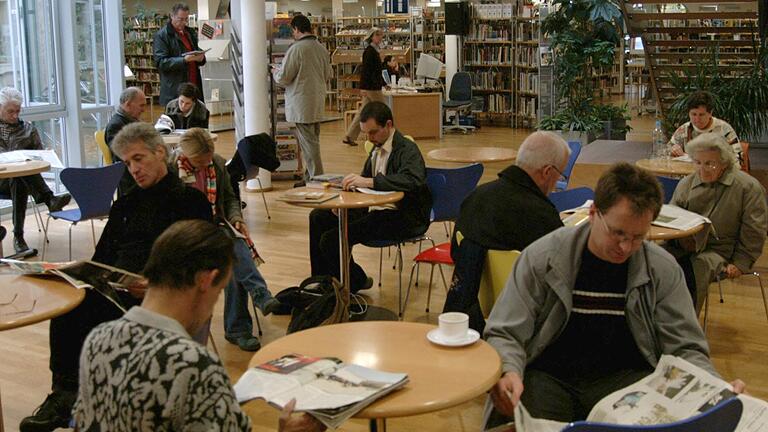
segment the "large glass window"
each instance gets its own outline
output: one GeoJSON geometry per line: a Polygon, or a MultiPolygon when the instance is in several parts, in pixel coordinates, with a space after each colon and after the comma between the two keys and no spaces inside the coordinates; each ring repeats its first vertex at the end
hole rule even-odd
{"type": "Polygon", "coordinates": [[[76,0],[76,52],[80,75],[80,82],[81,102],[85,107],[92,104],[103,105],[108,103],[103,23],[104,23],[104,16],[102,0],[76,0]]]}

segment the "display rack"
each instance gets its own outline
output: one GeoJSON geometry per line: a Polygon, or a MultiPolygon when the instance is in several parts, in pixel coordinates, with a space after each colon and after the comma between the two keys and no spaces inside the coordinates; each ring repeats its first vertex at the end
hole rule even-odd
{"type": "MultiPolygon", "coordinates": [[[[270,75],[270,119],[272,127],[272,134],[276,144],[276,153],[281,165],[272,173],[272,178],[283,178],[287,177],[298,178],[303,174],[303,168],[300,148],[295,131],[295,124],[287,121],[285,115],[285,90],[276,84],[270,75]]],[[[273,18],[272,23],[272,29],[269,44],[270,64],[281,64],[289,47],[293,42],[290,30],[290,18],[273,18]]]]}

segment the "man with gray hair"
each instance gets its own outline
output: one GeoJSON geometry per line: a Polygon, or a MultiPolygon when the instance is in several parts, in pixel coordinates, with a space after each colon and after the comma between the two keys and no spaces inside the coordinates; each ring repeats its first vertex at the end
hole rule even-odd
{"type": "MultiPolygon", "coordinates": [[[[149,258],[153,242],[172,224],[181,220],[198,219],[212,221],[211,205],[201,192],[183,184],[177,175],[168,170],[168,152],[162,139],[151,124],[137,122],[124,127],[112,142],[111,148],[125,163],[129,172],[138,186],[117,200],[112,206],[109,217],[91,260],[140,274],[149,258]]],[[[21,432],[45,431],[67,426],[78,389],[78,373],[80,353],[87,335],[96,325],[122,317],[122,311],[100,294],[87,289],[84,301],[71,311],[51,320],[49,341],[51,350],[50,367],[53,375],[52,392],[33,415],[22,420],[20,427],[21,432]]],[[[139,291],[130,293],[118,292],[121,301],[126,308],[137,304],[143,293],[139,291]]]]}
{"type": "Polygon", "coordinates": [[[535,240],[563,225],[556,209],[547,197],[561,178],[570,156],[570,150],[566,142],[559,136],[550,132],[538,131],[528,136],[520,146],[516,162],[499,173],[499,179],[480,186],[463,201],[455,226],[450,253],[455,265],[451,286],[446,298],[444,312],[456,311],[467,313],[470,317],[470,327],[482,333],[485,324],[478,300],[479,287],[487,249],[510,250],[522,250],[535,240]],[[457,241],[459,231],[464,239],[457,241]]]}
{"type": "MultiPolygon", "coordinates": [[[[122,128],[129,124],[139,121],[147,106],[145,93],[139,87],[128,87],[121,92],[119,100],[119,106],[111,118],[105,129],[105,142],[109,146],[112,141],[122,128]]],[[[124,194],[134,187],[135,183],[130,174],[126,171],[120,181],[118,190],[120,195],[124,194]]],[[[112,160],[116,162],[122,160],[110,149],[112,160]]]]}
{"type": "Polygon", "coordinates": [[[709,218],[712,223],[713,231],[707,238],[689,237],[668,243],[666,247],[677,259],[684,271],[688,288],[691,293],[697,313],[701,310],[710,283],[719,277],[735,278],[750,270],[762,252],[766,236],[767,214],[765,190],[757,179],[740,170],[730,144],[718,134],[703,134],[688,142],[685,148],[696,164],[696,171],[681,180],[675,190],[671,203],[709,218]]]}
{"type": "MultiPolygon", "coordinates": [[[[14,247],[16,253],[21,253],[29,249],[23,235],[28,199],[31,194],[36,203],[45,203],[50,212],[59,211],[70,202],[71,196],[66,194],[56,197],[47,185],[40,174],[35,174],[28,176],[4,179],[0,179],[0,193],[10,195],[13,207],[14,247]]],[[[19,119],[23,97],[19,91],[10,87],[0,88],[0,152],[4,152],[20,150],[43,150],[40,134],[31,123],[19,119]]]]}

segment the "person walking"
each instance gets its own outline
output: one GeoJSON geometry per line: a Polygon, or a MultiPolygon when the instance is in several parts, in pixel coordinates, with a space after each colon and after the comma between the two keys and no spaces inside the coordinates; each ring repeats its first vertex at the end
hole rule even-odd
{"type": "MultiPolygon", "coordinates": [[[[381,29],[374,27],[369,31],[365,40],[368,44],[363,54],[360,76],[360,88],[362,99],[362,107],[373,101],[385,102],[381,88],[385,85],[382,75],[382,71],[384,67],[380,54],[380,47],[383,37],[383,33],[381,29]]],[[[357,113],[346,133],[342,143],[352,146],[357,146],[356,141],[360,133],[360,112],[357,113]]]]}

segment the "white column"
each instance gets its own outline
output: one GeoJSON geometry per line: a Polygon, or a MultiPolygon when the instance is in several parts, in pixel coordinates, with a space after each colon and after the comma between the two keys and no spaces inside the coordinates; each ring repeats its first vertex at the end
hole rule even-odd
{"type": "Polygon", "coordinates": [[[79,67],[75,50],[76,43],[75,39],[76,29],[75,4],[73,0],[57,2],[54,7],[58,9],[60,27],[59,31],[61,52],[61,66],[62,74],[61,79],[62,89],[61,93],[66,111],[65,120],[66,124],[64,140],[68,143],[64,162],[67,167],[85,167],[85,151],[84,146],[78,144],[83,142],[82,132],[80,126],[81,101],[79,89],[80,78],[79,67]]]}
{"type": "Polygon", "coordinates": [[[446,35],[445,37],[446,83],[446,99],[448,99],[448,95],[452,79],[454,75],[458,70],[459,56],[459,37],[456,35],[446,35]]]}
{"type": "MultiPolygon", "coordinates": [[[[243,48],[243,82],[244,91],[243,98],[246,136],[269,132],[269,124],[268,113],[269,89],[267,51],[265,5],[265,0],[249,0],[241,2],[241,24],[243,48]]],[[[260,170],[259,177],[263,189],[271,189],[271,173],[265,170],[260,170]]],[[[259,182],[253,179],[247,182],[246,189],[250,190],[259,189],[259,182]]]]}

